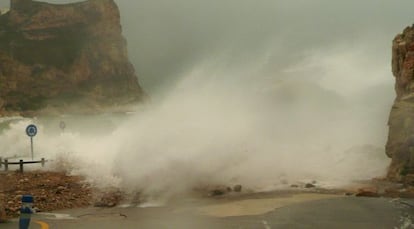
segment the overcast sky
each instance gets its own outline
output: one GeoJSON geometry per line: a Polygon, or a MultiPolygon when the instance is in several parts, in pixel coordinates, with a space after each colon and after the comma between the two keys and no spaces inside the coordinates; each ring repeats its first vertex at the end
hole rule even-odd
{"type": "MultiPolygon", "coordinates": [[[[170,86],[188,70],[201,63],[215,61],[215,67],[221,64],[221,68],[236,69],[240,67],[257,68],[260,61],[260,76],[281,79],[288,77],[303,77],[304,71],[314,71],[312,75],[322,81],[329,82],[326,76],[323,80],[317,71],[327,72],[318,65],[325,61],[329,66],[330,62],[362,61],[357,63],[360,72],[355,72],[354,76],[367,78],[378,77],[379,82],[387,77],[391,83],[390,63],[391,43],[394,36],[407,26],[414,23],[414,16],[412,12],[414,1],[406,0],[393,1],[389,0],[364,1],[356,0],[339,1],[325,0],[157,0],[116,0],[121,11],[124,34],[128,41],[129,54],[139,76],[141,84],[151,94],[159,92],[170,86]],[[383,68],[382,73],[373,73],[378,76],[363,76],[370,70],[362,66],[383,68]]],[[[47,2],[62,3],[75,1],[54,0],[47,2]]],[[[3,7],[7,5],[8,0],[0,0],[3,7]]],[[[367,80],[361,79],[362,85],[367,80]]]]}
{"type": "Polygon", "coordinates": [[[129,41],[130,53],[144,84],[149,90],[167,75],[178,74],[193,65],[208,58],[218,58],[228,66],[245,66],[265,57],[267,61],[266,72],[281,76],[280,71],[289,66],[300,63],[309,57],[309,53],[319,52],[322,57],[326,51],[333,55],[333,48],[340,52],[365,49],[365,53],[359,53],[360,57],[365,57],[378,64],[390,66],[391,42],[394,36],[405,27],[414,23],[414,16],[411,10],[414,6],[414,1],[362,1],[358,0],[343,1],[321,0],[214,0],[210,1],[196,0],[143,0],[134,2],[119,0],[118,3],[122,11],[125,33],[129,41]]]}

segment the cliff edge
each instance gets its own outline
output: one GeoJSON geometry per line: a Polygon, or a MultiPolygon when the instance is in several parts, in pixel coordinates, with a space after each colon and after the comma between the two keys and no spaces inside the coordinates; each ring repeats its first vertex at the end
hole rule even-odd
{"type": "Polygon", "coordinates": [[[128,59],[126,42],[122,35],[119,9],[113,0],[90,0],[78,3],[59,5],[51,4],[29,0],[11,0],[10,11],[0,16],[0,115],[23,114],[43,112],[96,112],[107,108],[123,106],[141,101],[145,95],[138,82],[134,68],[128,59]]]}
{"type": "Polygon", "coordinates": [[[392,56],[392,70],[396,81],[395,86],[395,90],[397,95],[389,117],[389,132],[388,141],[386,147],[386,153],[392,160],[388,173],[388,177],[393,180],[402,181],[411,180],[412,176],[414,179],[414,26],[405,29],[401,34],[397,35],[393,41],[392,56]]]}

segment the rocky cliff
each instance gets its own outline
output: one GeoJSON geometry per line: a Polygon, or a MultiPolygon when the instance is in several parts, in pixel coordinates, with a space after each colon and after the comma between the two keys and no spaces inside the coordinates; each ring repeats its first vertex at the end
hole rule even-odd
{"type": "Polygon", "coordinates": [[[113,0],[90,0],[78,3],[62,5],[57,5],[27,0],[11,0],[10,11],[0,16],[0,115],[45,111],[74,112],[81,110],[96,111],[111,107],[134,103],[139,101],[143,98],[144,94],[138,83],[134,68],[128,60],[126,42],[121,33],[120,16],[119,10],[113,0]]]}
{"type": "Polygon", "coordinates": [[[414,26],[405,28],[402,34],[397,35],[393,42],[392,55],[392,70],[396,80],[395,89],[397,95],[389,117],[389,135],[386,150],[387,155],[393,159],[388,174],[389,178],[396,180],[407,180],[414,176],[414,26]]]}

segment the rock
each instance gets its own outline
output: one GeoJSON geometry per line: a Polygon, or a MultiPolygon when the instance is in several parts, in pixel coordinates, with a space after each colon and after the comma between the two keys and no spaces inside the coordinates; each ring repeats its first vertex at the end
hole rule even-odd
{"type": "MultiPolygon", "coordinates": [[[[393,41],[392,54],[392,71],[395,78],[395,84],[396,98],[391,110],[388,123],[389,127],[388,141],[386,147],[386,155],[393,159],[389,168],[387,177],[392,180],[403,181],[406,176],[410,174],[414,174],[414,76],[414,26],[405,29],[401,34],[397,35],[393,41]]],[[[413,183],[411,177],[408,182],[413,183]]]]}
{"type": "Polygon", "coordinates": [[[374,192],[368,191],[361,191],[357,193],[354,195],[357,197],[379,197],[379,194],[374,192]]]}
{"type": "Polygon", "coordinates": [[[5,210],[3,206],[1,204],[0,206],[0,223],[3,223],[7,221],[6,211],[5,210]]]}
{"type": "Polygon", "coordinates": [[[215,189],[217,190],[213,190],[210,192],[211,196],[218,196],[223,195],[227,192],[219,189],[215,189]]]}
{"type": "Polygon", "coordinates": [[[385,197],[394,198],[400,198],[401,196],[401,189],[395,188],[389,188],[385,189],[384,197],[385,195],[385,197]]]}
{"type": "Polygon", "coordinates": [[[40,209],[37,207],[33,207],[33,211],[37,213],[38,212],[42,212],[41,209],[40,209]]]}
{"type": "Polygon", "coordinates": [[[233,187],[233,191],[236,192],[241,192],[242,190],[242,185],[236,185],[233,187]]]}
{"type": "Polygon", "coordinates": [[[359,189],[355,195],[355,196],[360,197],[379,197],[380,195],[378,194],[378,190],[377,190],[374,188],[362,188],[360,189],[359,189]]]}
{"type": "Polygon", "coordinates": [[[118,191],[113,191],[109,192],[103,193],[99,200],[94,203],[94,206],[97,207],[105,207],[109,208],[114,207],[122,200],[124,195],[122,192],[118,191]]]}
{"type": "Polygon", "coordinates": [[[102,201],[98,201],[94,203],[94,207],[103,207],[101,208],[106,207],[108,206],[107,203],[106,203],[102,201]]]}
{"type": "Polygon", "coordinates": [[[407,174],[403,177],[402,182],[407,186],[414,186],[414,174],[407,174]]]}
{"type": "Polygon", "coordinates": [[[305,185],[305,188],[312,188],[316,187],[314,184],[308,183],[305,185]]]}
{"type": "Polygon", "coordinates": [[[57,194],[61,194],[67,189],[63,186],[58,186],[55,193],[57,194]]]}
{"type": "Polygon", "coordinates": [[[108,204],[107,202],[107,207],[115,207],[116,205],[116,203],[114,202],[109,202],[108,204]]]}
{"type": "Polygon", "coordinates": [[[229,192],[229,190],[228,187],[224,186],[217,186],[215,187],[209,191],[209,195],[212,196],[219,196],[224,195],[230,192],[231,190],[231,187],[229,192]]]}
{"type": "Polygon", "coordinates": [[[17,114],[25,114],[81,112],[95,112],[138,102],[144,99],[145,95],[138,82],[134,68],[129,61],[126,46],[126,42],[122,35],[119,9],[113,0],[89,0],[71,4],[60,5],[28,0],[11,0],[11,8],[8,14],[0,15],[0,77],[0,115],[17,114]]]}

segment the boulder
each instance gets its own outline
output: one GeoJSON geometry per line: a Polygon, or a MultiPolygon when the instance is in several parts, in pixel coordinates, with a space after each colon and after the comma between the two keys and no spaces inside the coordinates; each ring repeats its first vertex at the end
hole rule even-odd
{"type": "Polygon", "coordinates": [[[358,190],[355,195],[357,197],[379,197],[380,195],[378,194],[378,190],[375,188],[362,188],[358,190]]]}
{"type": "Polygon", "coordinates": [[[124,197],[124,193],[118,190],[113,190],[111,191],[105,192],[101,194],[97,201],[95,201],[94,206],[97,207],[111,208],[114,207],[122,201],[124,197]]]}
{"type": "Polygon", "coordinates": [[[231,192],[232,190],[231,188],[226,186],[220,185],[218,186],[216,186],[212,188],[209,188],[209,196],[221,196],[231,192]]]}
{"type": "Polygon", "coordinates": [[[305,183],[305,188],[315,188],[316,186],[315,185],[311,183],[307,183],[306,185],[305,183]]]}
{"type": "Polygon", "coordinates": [[[242,185],[236,185],[233,187],[233,191],[236,192],[241,192],[242,190],[242,185]]]}

